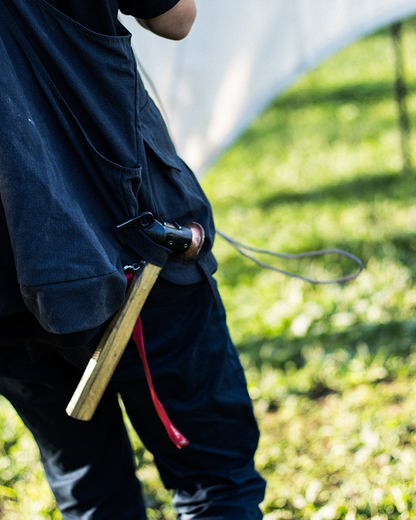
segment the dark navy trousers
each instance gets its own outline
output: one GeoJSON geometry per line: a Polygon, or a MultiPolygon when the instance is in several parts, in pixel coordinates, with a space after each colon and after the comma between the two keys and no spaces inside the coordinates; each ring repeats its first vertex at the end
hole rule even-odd
{"type": "Polygon", "coordinates": [[[118,401],[120,395],[133,426],[154,459],[165,486],[175,491],[173,502],[180,520],[258,520],[263,518],[258,506],[263,499],[265,484],[254,468],[253,458],[258,442],[258,430],[247,391],[244,374],[228,334],[223,307],[215,302],[211,288],[206,282],[185,286],[178,286],[159,279],[142,312],[143,334],[149,366],[157,394],[174,424],[191,443],[180,451],[170,441],[153,407],[139,354],[134,344],[130,342],[94,416],[88,423],[66,416],[65,409],[82,374],[82,369],[70,363],[52,347],[38,342],[23,341],[1,345],[0,391],[13,405],[37,441],[48,480],[64,518],[70,520],[144,520],[146,515],[138,481],[135,475],[133,456],[118,401]]]}

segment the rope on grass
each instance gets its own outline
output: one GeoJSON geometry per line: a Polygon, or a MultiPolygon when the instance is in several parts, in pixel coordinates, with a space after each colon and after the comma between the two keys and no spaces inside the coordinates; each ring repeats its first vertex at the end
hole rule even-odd
{"type": "Polygon", "coordinates": [[[325,284],[344,283],[357,278],[364,268],[363,262],[358,258],[352,254],[339,249],[327,249],[296,254],[291,254],[276,252],[245,245],[217,229],[217,234],[229,243],[244,256],[251,260],[261,267],[278,272],[286,276],[293,278],[297,278],[313,284],[325,284]],[[261,261],[249,252],[260,254],[265,254],[279,258],[290,259],[298,259],[312,257],[324,256],[328,254],[336,254],[350,259],[358,265],[358,269],[355,273],[334,279],[330,280],[319,280],[310,278],[283,270],[261,261]]]}

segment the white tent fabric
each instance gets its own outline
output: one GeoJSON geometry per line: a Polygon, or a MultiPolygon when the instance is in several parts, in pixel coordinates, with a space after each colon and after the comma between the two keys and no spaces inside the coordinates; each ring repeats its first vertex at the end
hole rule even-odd
{"type": "Polygon", "coordinates": [[[412,0],[256,0],[196,0],[198,11],[197,19],[189,36],[180,42],[174,42],[160,38],[142,29],[132,17],[121,15],[121,21],[133,34],[133,47],[139,62],[151,80],[146,86],[164,114],[178,152],[200,177],[207,167],[277,95],[289,87],[303,72],[314,67],[349,43],[381,27],[407,17],[416,12],[416,2],[412,0]]]}

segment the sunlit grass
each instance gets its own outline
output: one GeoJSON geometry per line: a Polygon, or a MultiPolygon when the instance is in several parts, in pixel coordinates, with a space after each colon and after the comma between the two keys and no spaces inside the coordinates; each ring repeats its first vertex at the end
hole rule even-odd
{"type": "MultiPolygon", "coordinates": [[[[382,31],[348,48],[302,79],[268,109],[210,171],[203,183],[213,205],[218,227],[240,241],[263,248],[292,253],[331,247],[342,248],[364,259],[365,270],[354,283],[315,286],[256,267],[219,238],[214,249],[221,264],[217,276],[228,314],[231,333],[238,346],[263,434],[257,459],[258,468],[270,482],[264,506],[267,520],[305,518],[315,520],[413,518],[416,504],[414,387],[415,367],[415,285],[416,215],[414,176],[403,176],[397,110],[393,92],[394,70],[392,43],[388,31],[382,31]]],[[[353,263],[332,257],[303,261],[272,260],[273,265],[322,280],[337,277],[354,269],[353,263]]],[[[405,26],[404,41],[409,114],[414,126],[416,111],[416,68],[412,68],[416,39],[413,22],[405,26]]],[[[413,136],[410,150],[416,149],[413,136]]]]}
{"type": "MultiPolygon", "coordinates": [[[[388,31],[382,31],[362,42],[356,43],[301,80],[268,109],[209,172],[203,183],[212,202],[218,228],[246,243],[279,251],[294,252],[332,247],[343,248],[361,257],[367,263],[367,272],[351,285],[339,287],[298,285],[274,273],[264,272],[241,257],[218,237],[215,250],[221,266],[217,275],[226,304],[233,338],[243,349],[245,340],[253,335],[265,339],[301,331],[298,314],[307,315],[313,301],[324,311],[314,312],[304,322],[303,330],[306,342],[309,330],[305,322],[326,321],[328,334],[334,321],[339,324],[344,320],[332,318],[342,309],[345,324],[372,322],[383,315],[383,321],[409,319],[413,306],[405,303],[404,295],[412,286],[415,217],[413,179],[401,175],[400,138],[397,121],[397,108],[393,93],[394,69],[392,46],[388,31]],[[390,283],[388,303],[380,300],[377,311],[358,311],[354,303],[358,300],[372,298],[368,294],[378,293],[390,283]]],[[[327,261],[303,261],[299,263],[272,260],[274,265],[325,279],[338,276],[355,267],[343,261],[337,268],[337,261],[332,258],[327,261]]],[[[407,68],[407,77],[410,93],[408,103],[413,118],[415,72],[407,68]]],[[[415,47],[413,25],[406,26],[404,43],[406,51],[415,47]]]]}

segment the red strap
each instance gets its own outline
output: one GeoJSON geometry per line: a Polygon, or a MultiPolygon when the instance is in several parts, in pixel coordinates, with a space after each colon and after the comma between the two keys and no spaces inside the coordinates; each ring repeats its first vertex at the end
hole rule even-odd
{"type": "MultiPolygon", "coordinates": [[[[138,349],[143,365],[147,382],[153,403],[157,413],[165,428],[170,438],[177,448],[180,449],[188,445],[189,441],[178,431],[169,418],[162,404],[158,398],[155,391],[150,372],[146,356],[144,345],[142,325],[140,317],[138,317],[132,333],[132,338],[138,349]]],[[[126,277],[129,285],[131,281],[132,277],[131,273],[127,273],[126,277]]]]}

